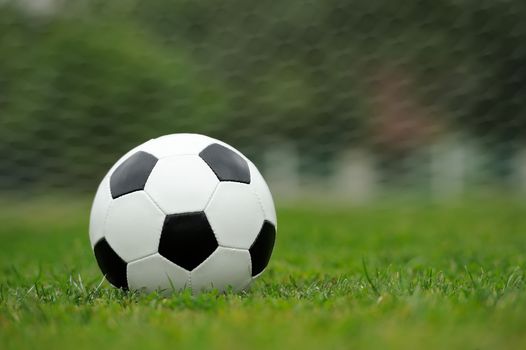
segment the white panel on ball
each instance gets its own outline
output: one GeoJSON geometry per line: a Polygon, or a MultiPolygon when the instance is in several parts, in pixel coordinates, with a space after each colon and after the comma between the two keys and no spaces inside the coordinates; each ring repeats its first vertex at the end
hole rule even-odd
{"type": "Polygon", "coordinates": [[[243,249],[235,249],[222,247],[218,247],[212,255],[199,266],[190,273],[191,288],[194,293],[198,293],[204,290],[216,289],[223,291],[230,287],[237,291],[245,289],[251,283],[251,266],[250,255],[248,251],[243,249]]]}
{"type": "Polygon", "coordinates": [[[179,213],[203,211],[219,181],[214,173],[202,159],[197,156],[174,156],[159,160],[149,177],[145,187],[145,190],[166,214],[175,214],[179,213]]]}
{"type": "Polygon", "coordinates": [[[254,193],[249,185],[235,182],[221,182],[218,186],[209,204],[205,210],[206,215],[220,246],[243,249],[247,249],[251,246],[258,234],[264,221],[263,210],[257,197],[254,193]]]}
{"type": "Polygon", "coordinates": [[[265,215],[265,219],[271,222],[277,229],[277,220],[275,208],[273,199],[269,188],[266,182],[261,174],[255,165],[250,161],[248,161],[250,171],[251,175],[251,181],[250,185],[258,197],[261,203],[265,215]]]}
{"type": "Polygon", "coordinates": [[[162,158],[177,155],[197,155],[205,148],[212,143],[214,143],[214,139],[207,136],[196,134],[174,134],[162,136],[153,140],[143,147],[142,150],[151,154],[158,158],[162,158]]]}
{"type": "Polygon", "coordinates": [[[175,264],[158,254],[152,255],[132,262],[127,265],[127,273],[128,285],[131,290],[138,290],[149,293],[154,291],[158,291],[163,295],[167,296],[171,294],[175,291],[179,291],[189,286],[189,272],[175,264]]]}
{"type": "Polygon", "coordinates": [[[110,245],[122,259],[128,262],[157,252],[158,245],[165,217],[165,215],[155,204],[144,191],[138,191],[123,196],[113,200],[109,209],[105,225],[105,237],[110,245]]]}
{"type": "Polygon", "coordinates": [[[104,225],[108,210],[112,201],[112,198],[109,185],[109,178],[107,175],[101,182],[99,186],[94,199],[90,216],[89,231],[90,242],[92,247],[104,236],[104,225]]]}

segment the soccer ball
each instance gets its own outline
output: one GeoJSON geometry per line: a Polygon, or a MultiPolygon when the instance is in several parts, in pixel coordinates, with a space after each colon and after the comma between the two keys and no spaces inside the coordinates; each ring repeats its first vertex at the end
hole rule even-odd
{"type": "Polygon", "coordinates": [[[253,163],[233,147],[207,136],[195,134],[174,134],[153,139],[133,149],[122,157],[109,171],[100,184],[92,206],[89,232],[91,244],[98,264],[107,280],[115,287],[148,292],[157,290],[165,295],[187,288],[195,293],[212,289],[223,291],[229,288],[238,291],[247,288],[266,268],[274,246],[277,220],[273,200],[267,184],[253,163]]]}

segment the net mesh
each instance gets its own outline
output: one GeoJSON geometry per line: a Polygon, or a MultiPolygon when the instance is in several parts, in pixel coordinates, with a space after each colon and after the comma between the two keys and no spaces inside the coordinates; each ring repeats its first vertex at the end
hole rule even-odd
{"type": "Polygon", "coordinates": [[[392,191],[416,192],[441,196],[457,195],[490,188],[523,188],[526,183],[526,154],[524,146],[526,123],[526,3],[518,0],[377,1],[357,0],[291,1],[184,1],[178,0],[116,1],[0,0],[0,191],[20,194],[57,191],[92,192],[103,174],[119,156],[137,144],[160,135],[181,132],[205,133],[234,145],[257,163],[279,197],[312,195],[367,200],[392,191]]]}

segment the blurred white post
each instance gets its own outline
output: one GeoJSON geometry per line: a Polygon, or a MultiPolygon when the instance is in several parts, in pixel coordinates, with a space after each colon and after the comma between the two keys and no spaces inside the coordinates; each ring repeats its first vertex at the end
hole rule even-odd
{"type": "Polygon", "coordinates": [[[469,153],[466,145],[451,138],[444,138],[431,146],[431,187],[432,195],[438,199],[444,199],[462,195],[465,191],[466,176],[468,171],[469,153]]]}
{"type": "Polygon", "coordinates": [[[349,200],[350,202],[359,204],[368,202],[374,197],[377,192],[377,187],[378,183],[373,156],[369,153],[363,150],[356,149],[345,152],[340,159],[337,168],[334,178],[334,186],[335,196],[342,199],[349,200]]]}
{"type": "MultiPolygon", "coordinates": [[[[60,1],[54,0],[19,0],[15,3],[24,10],[34,15],[47,16],[54,14],[57,10],[60,5],[60,1]]],[[[0,1],[1,6],[4,1],[0,1]]]]}
{"type": "Polygon", "coordinates": [[[264,160],[265,178],[271,188],[273,195],[279,200],[280,197],[284,199],[298,197],[300,194],[300,187],[299,164],[297,153],[295,148],[286,144],[283,144],[279,147],[268,150],[264,155],[264,160]]]}

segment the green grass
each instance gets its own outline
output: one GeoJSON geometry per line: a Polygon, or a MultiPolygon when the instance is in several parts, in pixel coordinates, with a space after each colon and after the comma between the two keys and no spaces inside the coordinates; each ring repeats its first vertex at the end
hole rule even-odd
{"type": "Polygon", "coordinates": [[[487,199],[457,204],[417,205],[413,203],[394,203],[351,208],[309,205],[284,207],[279,210],[279,228],[276,248],[269,268],[247,293],[235,294],[208,293],[195,297],[185,293],[164,299],[156,295],[127,294],[112,288],[102,280],[89,246],[87,235],[88,204],[62,200],[0,205],[0,349],[108,348],[147,349],[213,348],[228,349],[288,348],[425,349],[461,348],[466,349],[526,348],[526,205],[514,200],[487,199]]]}

